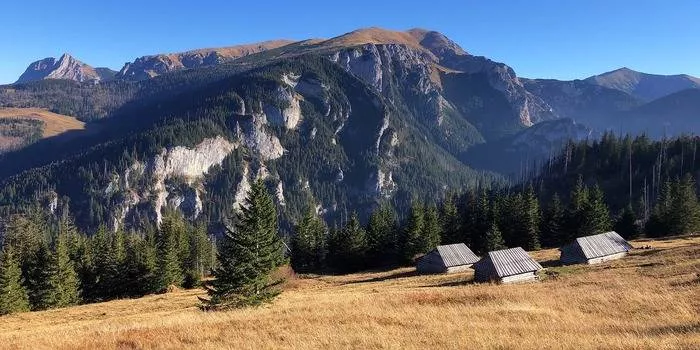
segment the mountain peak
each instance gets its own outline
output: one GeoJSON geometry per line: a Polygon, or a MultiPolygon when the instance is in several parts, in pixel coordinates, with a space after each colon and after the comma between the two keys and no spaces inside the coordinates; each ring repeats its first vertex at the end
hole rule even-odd
{"type": "Polygon", "coordinates": [[[368,44],[375,44],[379,45],[394,44],[404,45],[411,48],[427,52],[438,57],[444,57],[445,54],[460,55],[467,55],[467,52],[454,42],[441,33],[436,31],[420,28],[415,28],[405,31],[398,31],[375,27],[368,27],[355,30],[322,42],[324,46],[335,47],[347,47],[358,46],[368,44]]]}
{"type": "Polygon", "coordinates": [[[15,83],[23,83],[47,79],[62,79],[71,80],[79,82],[97,82],[108,79],[113,75],[113,71],[105,68],[100,68],[96,69],[76,59],[68,53],[63,53],[59,58],[49,57],[32,63],[19,78],[15,83]]]}
{"type": "Polygon", "coordinates": [[[648,102],[687,89],[700,88],[700,79],[686,75],[663,75],[643,73],[626,67],[623,67],[618,69],[588,78],[585,80],[601,86],[622,91],[631,95],[643,101],[648,102]]]}

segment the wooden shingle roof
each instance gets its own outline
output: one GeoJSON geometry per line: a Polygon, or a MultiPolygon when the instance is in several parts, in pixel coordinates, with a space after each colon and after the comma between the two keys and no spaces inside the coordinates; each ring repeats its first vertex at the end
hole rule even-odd
{"type": "Polygon", "coordinates": [[[524,273],[537,271],[543,268],[540,264],[527,254],[527,252],[520,247],[494,251],[488,253],[490,259],[499,277],[504,277],[516,275],[524,273]]]}
{"type": "Polygon", "coordinates": [[[605,233],[577,238],[575,243],[579,245],[586,259],[591,259],[610,255],[628,251],[632,249],[632,247],[627,241],[614,231],[610,231],[605,233]]]}

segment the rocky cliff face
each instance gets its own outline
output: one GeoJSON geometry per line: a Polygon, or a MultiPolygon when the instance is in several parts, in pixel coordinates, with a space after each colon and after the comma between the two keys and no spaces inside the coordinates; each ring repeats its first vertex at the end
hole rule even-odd
{"type": "Polygon", "coordinates": [[[252,54],[287,45],[293,42],[288,40],[275,40],[252,44],[220,48],[202,49],[178,53],[153,55],[140,57],[134,61],[126,63],[122,69],[117,73],[117,77],[121,79],[132,80],[143,80],[167,73],[179,70],[224,63],[252,54]]]}
{"type": "Polygon", "coordinates": [[[58,59],[51,57],[32,63],[20,77],[16,83],[23,83],[45,79],[62,79],[73,80],[79,82],[94,82],[107,81],[114,78],[115,72],[105,68],[94,68],[76,59],[68,54],[64,54],[58,59]]]}
{"type": "Polygon", "coordinates": [[[188,218],[195,219],[201,214],[203,208],[201,197],[203,186],[201,181],[207,173],[213,166],[218,165],[238,146],[222,137],[217,137],[204,140],[193,148],[179,146],[168,149],[163,149],[160,153],[145,161],[134,162],[123,174],[115,174],[103,192],[105,200],[112,203],[111,227],[115,230],[127,220],[133,209],[140,206],[149,207],[155,221],[160,224],[162,217],[163,209],[167,206],[182,211],[188,218]]]}
{"type": "Polygon", "coordinates": [[[556,119],[558,116],[544,100],[528,91],[512,69],[505,64],[492,61],[483,57],[470,55],[455,43],[438,32],[416,29],[405,32],[394,32],[377,29],[370,29],[353,32],[318,45],[335,51],[330,56],[331,60],[337,63],[363,80],[385,96],[390,97],[392,83],[394,90],[410,89],[419,93],[412,95],[414,99],[421,99],[430,120],[441,121],[444,115],[443,111],[451,104],[442,77],[445,73],[478,76],[483,76],[489,86],[493,89],[500,92],[511,106],[518,123],[526,127],[541,121],[556,119]],[[349,43],[358,45],[348,48],[336,49],[340,45],[348,45],[349,43]]]}

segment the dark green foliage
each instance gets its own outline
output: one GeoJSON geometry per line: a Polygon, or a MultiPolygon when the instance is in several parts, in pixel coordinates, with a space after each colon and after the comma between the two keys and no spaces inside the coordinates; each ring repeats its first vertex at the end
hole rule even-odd
{"type": "Polygon", "coordinates": [[[59,307],[61,299],[61,282],[58,275],[57,264],[55,264],[54,258],[50,250],[46,245],[42,245],[37,252],[34,259],[34,263],[30,271],[27,281],[30,302],[32,306],[32,310],[42,310],[59,307]]]}
{"type": "Polygon", "coordinates": [[[442,232],[442,226],[440,222],[437,208],[433,205],[429,205],[425,207],[423,237],[425,237],[426,244],[425,251],[427,252],[433,249],[438,246],[441,242],[442,232]]]}
{"type": "Polygon", "coordinates": [[[496,224],[495,220],[486,232],[484,238],[483,237],[484,244],[483,248],[484,252],[488,252],[503,249],[506,247],[497,224],[496,224]]]}
{"type": "Polygon", "coordinates": [[[455,196],[452,194],[448,194],[442,204],[441,208],[442,236],[441,240],[443,244],[463,243],[464,237],[460,237],[461,227],[461,222],[455,196]]]}
{"type": "Polygon", "coordinates": [[[120,266],[114,251],[111,238],[107,232],[105,227],[101,226],[91,239],[92,264],[91,273],[84,288],[84,292],[89,299],[98,300],[102,300],[109,299],[111,295],[114,295],[115,290],[121,290],[120,279],[120,266]]]}
{"type": "Polygon", "coordinates": [[[414,202],[411,208],[411,210],[407,225],[403,231],[402,246],[403,253],[402,256],[404,262],[411,262],[418,255],[426,253],[428,248],[428,242],[424,236],[425,224],[424,210],[422,205],[418,202],[414,202]]]}
{"type": "Polygon", "coordinates": [[[614,230],[624,238],[627,239],[634,239],[638,237],[640,232],[639,226],[637,224],[637,219],[634,211],[631,205],[627,205],[623,210],[618,216],[614,226],[614,230]]]}
{"type": "Polygon", "coordinates": [[[540,249],[540,234],[541,214],[539,202],[532,186],[529,185],[524,195],[524,218],[523,237],[521,247],[527,250],[535,250],[540,249]]]}
{"type": "Polygon", "coordinates": [[[668,235],[675,235],[696,232],[700,229],[700,206],[698,202],[694,180],[690,175],[686,175],[682,180],[677,179],[672,181],[666,182],[662,188],[657,202],[649,221],[646,226],[646,230],[649,235],[656,237],[668,235]]]}
{"type": "Polygon", "coordinates": [[[274,287],[282,281],[273,281],[271,277],[272,272],[284,262],[283,245],[278,233],[277,216],[273,201],[263,182],[260,180],[252,185],[245,203],[238,214],[235,229],[227,229],[221,245],[218,257],[219,266],[213,272],[215,279],[205,285],[210,299],[202,300],[204,309],[224,309],[259,305],[270,301],[280,292],[274,287]]]}
{"type": "Polygon", "coordinates": [[[212,245],[207,235],[205,225],[199,225],[190,229],[188,237],[189,242],[188,246],[189,250],[187,255],[184,259],[183,267],[185,274],[183,285],[186,288],[192,288],[199,285],[202,278],[210,271],[213,266],[211,259],[212,253],[212,245]]]}
{"type": "Polygon", "coordinates": [[[163,218],[160,229],[157,231],[156,240],[156,244],[158,255],[158,276],[159,290],[166,290],[170,285],[178,286],[182,285],[183,279],[183,272],[181,266],[181,248],[180,243],[181,237],[186,236],[185,225],[181,217],[174,215],[170,215],[163,218]]]}
{"type": "Polygon", "coordinates": [[[383,266],[392,264],[396,262],[398,258],[398,236],[397,238],[398,225],[396,217],[396,213],[390,203],[386,202],[380,205],[370,216],[367,228],[367,260],[370,265],[377,266],[383,266]]]}
{"type": "Polygon", "coordinates": [[[296,226],[294,234],[291,243],[291,265],[295,272],[305,272],[318,271],[322,269],[325,263],[327,245],[326,238],[328,230],[325,223],[315,212],[313,208],[309,208],[306,214],[296,226]]]}
{"type": "Polygon", "coordinates": [[[23,285],[22,271],[18,260],[10,248],[6,247],[0,255],[0,315],[3,315],[12,313],[29,311],[30,307],[27,291],[23,285]]]}
{"type": "Polygon", "coordinates": [[[80,289],[80,282],[77,274],[75,270],[74,264],[69,255],[68,246],[66,242],[67,238],[64,233],[59,232],[58,236],[56,237],[53,255],[51,262],[53,266],[51,270],[55,271],[58,284],[56,307],[63,307],[77,304],[81,301],[79,287],[80,289]]]}
{"type": "Polygon", "coordinates": [[[367,263],[365,259],[367,250],[367,234],[365,230],[361,225],[357,215],[353,214],[345,226],[339,229],[336,228],[331,231],[328,244],[328,251],[329,255],[328,260],[330,267],[337,271],[346,272],[350,272],[357,271],[367,266],[367,263]]]}
{"type": "Polygon", "coordinates": [[[566,243],[568,238],[567,234],[565,231],[565,212],[558,194],[555,193],[543,214],[541,225],[541,244],[545,247],[557,247],[566,243]]]}

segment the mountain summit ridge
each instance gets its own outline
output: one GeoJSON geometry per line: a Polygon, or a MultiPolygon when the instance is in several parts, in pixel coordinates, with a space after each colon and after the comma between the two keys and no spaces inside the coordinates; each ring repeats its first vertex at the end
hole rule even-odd
{"type": "Polygon", "coordinates": [[[694,88],[700,88],[700,78],[684,74],[666,75],[645,73],[634,70],[627,67],[623,67],[618,69],[589,77],[584,80],[602,86],[622,91],[627,93],[643,101],[647,102],[676,93],[682,90],[694,88]]]}
{"type": "Polygon", "coordinates": [[[33,62],[18,79],[15,83],[23,83],[45,79],[63,79],[72,80],[80,82],[96,82],[111,80],[116,72],[108,68],[104,68],[100,67],[96,68],[76,59],[68,53],[64,53],[57,59],[53,57],[49,57],[33,62]]]}

